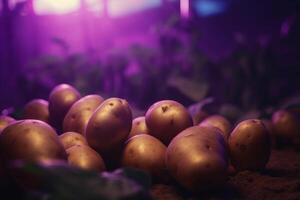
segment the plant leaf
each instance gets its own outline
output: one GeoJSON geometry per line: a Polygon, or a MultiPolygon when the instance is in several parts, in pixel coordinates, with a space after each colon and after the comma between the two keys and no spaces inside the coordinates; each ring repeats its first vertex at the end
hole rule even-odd
{"type": "Polygon", "coordinates": [[[56,200],[71,200],[75,199],[94,200],[105,200],[142,199],[150,199],[148,192],[143,186],[147,184],[141,185],[137,182],[138,178],[133,179],[132,177],[139,177],[139,179],[143,178],[147,179],[147,175],[143,175],[141,171],[135,172],[133,169],[127,170],[120,169],[114,172],[105,172],[101,174],[92,171],[88,171],[76,168],[74,168],[62,163],[52,165],[38,164],[26,164],[16,166],[20,169],[27,173],[40,178],[42,185],[41,191],[35,191],[35,195],[39,195],[39,199],[56,200]]]}

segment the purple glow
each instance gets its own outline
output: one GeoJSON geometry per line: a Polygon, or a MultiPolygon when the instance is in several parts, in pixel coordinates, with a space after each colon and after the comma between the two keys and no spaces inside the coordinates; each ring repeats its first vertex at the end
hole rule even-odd
{"type": "Polygon", "coordinates": [[[138,11],[147,9],[152,7],[156,7],[160,5],[161,5],[161,0],[121,0],[123,1],[117,0],[112,0],[108,1],[108,11],[110,15],[114,17],[119,16],[125,15],[130,13],[138,11]]]}
{"type": "Polygon", "coordinates": [[[10,0],[8,1],[9,7],[10,9],[14,9],[18,3],[23,3],[27,0],[10,0]]]}
{"type": "Polygon", "coordinates": [[[281,36],[287,36],[289,34],[291,26],[293,25],[294,21],[294,16],[292,16],[290,17],[283,22],[281,26],[281,30],[280,33],[281,31],[281,36]]]}
{"type": "MultiPolygon", "coordinates": [[[[121,0],[123,1],[117,0],[108,0],[108,13],[113,17],[125,15],[130,13],[144,10],[150,8],[157,7],[161,5],[161,0],[121,0]]],[[[33,0],[33,6],[35,13],[39,15],[56,14],[68,14],[76,11],[80,9],[80,0],[56,1],[50,0],[33,0]]],[[[103,0],[84,0],[85,4],[88,10],[95,13],[93,14],[101,15],[104,9],[104,5],[103,0]]],[[[13,0],[16,1],[22,1],[20,0],[13,0]]]]}
{"type": "Polygon", "coordinates": [[[103,13],[104,9],[104,5],[103,0],[85,0],[85,3],[88,11],[90,11],[97,15],[101,15],[103,13]]]}
{"type": "Polygon", "coordinates": [[[189,17],[189,5],[190,7],[189,2],[189,0],[180,0],[180,6],[181,16],[184,17],[189,17]]]}
{"type": "Polygon", "coordinates": [[[66,14],[74,12],[80,9],[80,0],[38,0],[34,0],[33,3],[33,8],[36,14],[38,15],[57,14],[66,14]]]}

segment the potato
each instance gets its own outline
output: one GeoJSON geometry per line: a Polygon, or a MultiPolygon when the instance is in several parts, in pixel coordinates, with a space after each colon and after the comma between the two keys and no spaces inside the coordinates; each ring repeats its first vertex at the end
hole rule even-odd
{"type": "Polygon", "coordinates": [[[298,115],[292,112],[284,110],[280,110],[276,112],[275,112],[272,117],[273,130],[275,135],[279,137],[291,140],[293,140],[297,138],[300,138],[300,119],[298,115]]]}
{"type": "Polygon", "coordinates": [[[44,122],[37,120],[20,120],[22,121],[17,121],[11,124],[5,128],[0,136],[0,146],[2,151],[2,155],[5,161],[8,161],[20,159],[20,160],[33,162],[40,161],[46,159],[66,159],[66,153],[63,146],[60,141],[54,129],[44,122]]]}
{"type": "Polygon", "coordinates": [[[66,115],[63,122],[63,128],[64,132],[68,132],[72,131],[77,133],[84,134],[85,129],[89,119],[98,106],[103,102],[103,98],[101,96],[97,95],[89,95],[82,98],[73,104],[72,106],[66,115]]]}
{"type": "Polygon", "coordinates": [[[101,156],[94,150],[88,146],[83,145],[76,145],[67,149],[68,159],[68,163],[72,166],[87,170],[91,170],[100,172],[105,171],[106,168],[103,160],[101,156]]]}
{"type": "MultiPolygon", "coordinates": [[[[7,126],[15,121],[16,120],[11,117],[7,116],[0,116],[0,135],[2,131],[2,130],[7,127],[7,126]]],[[[6,177],[4,176],[6,175],[5,170],[3,166],[4,166],[4,165],[2,160],[0,156],[0,178],[6,177]]]]}
{"type": "Polygon", "coordinates": [[[156,103],[151,106],[148,110],[146,114],[146,123],[151,135],[152,135],[160,140],[165,144],[168,145],[172,138],[176,136],[180,132],[185,129],[193,125],[192,119],[185,107],[179,103],[175,101],[169,100],[164,100],[156,103]]]}
{"type": "Polygon", "coordinates": [[[79,93],[76,89],[71,86],[67,84],[60,84],[54,88],[50,94],[49,99],[49,106],[50,122],[54,127],[60,131],[62,128],[62,124],[65,116],[72,105],[80,98],[80,94],[79,93]]]}
{"type": "Polygon", "coordinates": [[[271,146],[270,136],[268,131],[264,124],[261,120],[255,119],[249,119],[251,120],[246,120],[239,123],[235,128],[231,134],[229,138],[229,147],[232,165],[239,171],[244,170],[260,170],[264,168],[268,161],[270,156],[271,146]]]}
{"type": "Polygon", "coordinates": [[[197,125],[201,123],[205,118],[209,116],[210,115],[206,114],[208,113],[202,110],[199,110],[196,114],[192,116],[194,126],[195,125],[197,125]]]}
{"type": "Polygon", "coordinates": [[[25,105],[23,114],[24,119],[34,119],[43,121],[47,123],[49,123],[49,116],[48,101],[41,99],[34,99],[25,105]]]}
{"type": "Polygon", "coordinates": [[[0,116],[0,135],[2,131],[2,130],[10,124],[16,121],[15,120],[15,119],[11,117],[7,116],[0,116]]]}
{"type": "Polygon", "coordinates": [[[130,138],[137,135],[142,134],[149,134],[149,131],[145,121],[145,117],[143,115],[142,117],[138,117],[133,120],[132,123],[132,127],[129,135],[128,138],[130,138]]]}
{"type": "Polygon", "coordinates": [[[132,123],[132,113],[128,103],[125,100],[117,98],[109,98],[102,103],[96,110],[91,117],[87,125],[85,133],[86,138],[89,145],[99,153],[104,156],[110,157],[112,158],[113,151],[122,146],[126,140],[128,136],[131,129],[132,123]]]}
{"type": "Polygon", "coordinates": [[[200,126],[205,126],[218,128],[222,133],[226,141],[227,141],[228,138],[230,134],[231,130],[231,124],[227,119],[220,115],[212,115],[203,120],[199,125],[200,126]]]}
{"type": "Polygon", "coordinates": [[[140,169],[149,172],[153,177],[158,178],[162,177],[166,171],[165,160],[166,146],[159,140],[150,135],[144,134],[140,134],[142,135],[137,135],[131,138],[126,142],[122,158],[122,165],[126,167],[131,167],[140,169]]]}
{"type": "Polygon", "coordinates": [[[59,138],[65,149],[67,149],[75,145],[83,145],[88,146],[87,142],[84,136],[78,133],[74,132],[66,132],[59,136],[59,138]]]}
{"type": "Polygon", "coordinates": [[[198,191],[212,189],[217,187],[223,185],[227,177],[228,157],[226,143],[221,133],[218,129],[207,127],[194,126],[184,130],[173,139],[167,148],[166,161],[167,168],[175,179],[183,186],[187,189],[194,191],[198,191]]]}

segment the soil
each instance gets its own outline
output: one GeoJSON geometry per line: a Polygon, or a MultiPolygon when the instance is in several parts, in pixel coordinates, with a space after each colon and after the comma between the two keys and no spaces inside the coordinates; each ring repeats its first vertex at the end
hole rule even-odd
{"type": "Polygon", "coordinates": [[[232,199],[238,199],[257,200],[261,199],[270,200],[300,200],[300,152],[293,150],[288,149],[284,150],[273,150],[271,156],[271,157],[265,170],[261,172],[256,172],[246,171],[240,172],[232,176],[229,176],[228,180],[225,186],[218,190],[202,193],[198,195],[193,195],[177,186],[173,185],[166,185],[158,184],[153,186],[151,190],[151,194],[155,200],[181,200],[186,199],[190,200],[203,199],[215,200],[232,199]]]}

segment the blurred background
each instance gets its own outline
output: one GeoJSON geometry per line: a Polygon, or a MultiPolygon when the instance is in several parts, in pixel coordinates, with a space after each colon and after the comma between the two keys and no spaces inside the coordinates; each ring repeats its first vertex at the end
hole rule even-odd
{"type": "Polygon", "coordinates": [[[218,112],[232,119],[247,115],[257,117],[268,115],[275,109],[300,104],[300,1],[294,0],[140,0],[0,0],[0,111],[4,113],[17,112],[32,98],[47,98],[52,88],[59,83],[69,83],[76,87],[83,94],[97,93],[105,97],[119,97],[126,98],[134,109],[141,112],[156,101],[164,99],[174,99],[189,107],[191,112],[206,107],[211,113],[218,112]]]}

